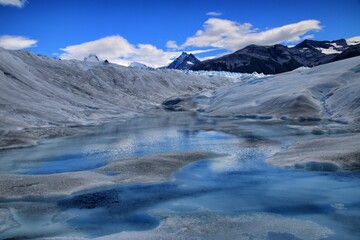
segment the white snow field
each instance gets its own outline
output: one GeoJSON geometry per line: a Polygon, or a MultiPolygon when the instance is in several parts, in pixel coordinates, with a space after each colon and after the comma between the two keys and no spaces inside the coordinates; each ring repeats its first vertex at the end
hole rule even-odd
{"type": "MultiPolygon", "coordinates": [[[[117,118],[134,116],[139,113],[150,112],[161,107],[161,102],[171,96],[185,93],[192,94],[205,89],[214,89],[220,86],[228,84],[234,80],[227,78],[216,78],[205,76],[188,75],[178,71],[166,70],[144,70],[136,68],[129,68],[103,62],[81,61],[64,61],[36,55],[28,51],[10,51],[0,48],[0,148],[33,144],[39,136],[52,136],[73,134],[80,130],[73,127],[103,123],[117,118]]],[[[245,74],[244,77],[253,77],[245,74]]]]}
{"type": "Polygon", "coordinates": [[[193,96],[183,99],[179,98],[176,104],[168,103],[165,107],[176,110],[195,110],[206,113],[212,116],[233,116],[255,118],[262,118],[308,120],[313,120],[328,119],[347,122],[360,122],[360,57],[356,57],[345,60],[312,68],[303,68],[274,76],[266,76],[262,78],[252,79],[248,81],[236,83],[230,86],[225,86],[213,91],[205,91],[193,96]]]}

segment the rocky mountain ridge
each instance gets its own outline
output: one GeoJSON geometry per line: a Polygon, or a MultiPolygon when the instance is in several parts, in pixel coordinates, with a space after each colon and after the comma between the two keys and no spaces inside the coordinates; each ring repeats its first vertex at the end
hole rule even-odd
{"type": "Polygon", "coordinates": [[[360,55],[360,46],[359,42],[353,41],[348,41],[344,39],[332,41],[324,41],[306,40],[293,47],[289,47],[279,44],[268,46],[250,45],[233,53],[217,58],[204,61],[193,66],[191,69],[196,71],[201,70],[224,71],[246,73],[252,73],[254,72],[268,74],[276,74],[291,71],[300,67],[312,67],[339,60],[360,55]]]}

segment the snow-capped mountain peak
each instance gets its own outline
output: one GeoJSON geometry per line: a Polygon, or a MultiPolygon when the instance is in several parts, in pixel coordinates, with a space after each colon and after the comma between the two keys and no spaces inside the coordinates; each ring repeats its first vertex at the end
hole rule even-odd
{"type": "Polygon", "coordinates": [[[335,54],[339,54],[347,48],[348,46],[347,42],[343,39],[338,39],[340,40],[330,41],[321,41],[309,40],[305,40],[296,46],[299,50],[303,52],[316,51],[316,50],[321,53],[326,55],[335,54]]]}
{"type": "Polygon", "coordinates": [[[189,54],[185,52],[181,52],[183,53],[171,63],[167,68],[174,69],[176,69],[187,70],[191,68],[195,65],[201,62],[192,54],[191,53],[189,54]]]}

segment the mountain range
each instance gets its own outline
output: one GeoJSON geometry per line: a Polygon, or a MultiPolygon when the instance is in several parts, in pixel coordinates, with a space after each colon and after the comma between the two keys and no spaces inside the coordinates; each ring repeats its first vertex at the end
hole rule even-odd
{"type": "Polygon", "coordinates": [[[195,71],[202,70],[222,71],[246,73],[252,73],[254,72],[268,74],[276,74],[293,70],[300,67],[311,67],[360,55],[360,43],[359,39],[355,38],[356,40],[351,41],[343,39],[332,41],[327,41],[305,40],[296,46],[290,47],[279,44],[268,46],[250,45],[233,53],[209,60],[201,61],[191,54],[183,53],[166,68],[174,69],[190,69],[195,71]]]}

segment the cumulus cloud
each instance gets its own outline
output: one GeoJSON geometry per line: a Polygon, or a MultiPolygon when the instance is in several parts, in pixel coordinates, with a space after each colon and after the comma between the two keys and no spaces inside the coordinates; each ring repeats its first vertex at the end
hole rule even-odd
{"type": "Polygon", "coordinates": [[[20,8],[21,8],[25,5],[27,1],[25,0],[0,0],[0,5],[7,6],[14,6],[20,8]]]}
{"type": "Polygon", "coordinates": [[[180,47],[175,43],[177,42],[173,41],[168,41],[166,45],[168,49],[169,48],[172,49],[176,49],[180,47]]]}
{"type": "MultiPolygon", "coordinates": [[[[113,63],[127,66],[132,62],[140,62],[153,67],[167,66],[174,58],[179,56],[182,53],[178,51],[165,51],[150,44],[139,44],[135,45],[130,43],[124,37],[117,35],[113,35],[96,40],[66,47],[61,49],[59,49],[65,52],[59,56],[63,59],[75,59],[82,60],[90,54],[95,54],[102,59],[106,59],[113,63]]],[[[207,50],[200,50],[190,52],[195,54],[210,51],[213,49],[209,49],[207,50]]]]}
{"type": "Polygon", "coordinates": [[[66,47],[61,49],[64,53],[59,56],[63,59],[75,59],[82,60],[90,54],[95,54],[103,59],[107,59],[111,62],[123,65],[128,65],[132,62],[140,62],[153,67],[166,66],[175,58],[181,54],[181,50],[188,49],[200,48],[203,50],[189,51],[194,54],[212,51],[215,49],[224,49],[228,51],[234,51],[251,44],[266,45],[271,45],[285,42],[289,43],[312,37],[308,32],[321,29],[320,22],[316,20],[307,20],[274,28],[261,31],[255,28],[249,23],[238,23],[230,20],[215,18],[210,18],[204,24],[204,29],[197,31],[195,35],[187,38],[183,44],[179,45],[174,41],[168,41],[166,45],[168,49],[166,51],[150,44],[133,44],[129,42],[123,36],[115,35],[106,37],[92,41],[66,47]]]}
{"type": "Polygon", "coordinates": [[[221,16],[222,14],[223,13],[212,11],[211,12],[207,12],[206,15],[211,16],[221,16]]]}
{"type": "Polygon", "coordinates": [[[226,49],[232,51],[240,49],[251,44],[266,45],[270,45],[287,42],[293,42],[301,40],[303,35],[304,35],[310,31],[321,29],[320,22],[316,20],[306,20],[295,23],[261,31],[255,28],[249,23],[240,23],[230,20],[215,18],[209,18],[204,24],[204,29],[197,31],[195,35],[187,38],[185,42],[178,46],[176,42],[174,41],[169,41],[168,44],[174,47],[177,46],[177,49],[183,49],[187,47],[212,47],[226,49]]]}
{"type": "Polygon", "coordinates": [[[16,50],[28,48],[36,46],[37,40],[30,39],[26,37],[20,36],[6,35],[2,35],[4,36],[0,36],[0,47],[1,47],[12,50],[16,50]]]}

